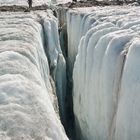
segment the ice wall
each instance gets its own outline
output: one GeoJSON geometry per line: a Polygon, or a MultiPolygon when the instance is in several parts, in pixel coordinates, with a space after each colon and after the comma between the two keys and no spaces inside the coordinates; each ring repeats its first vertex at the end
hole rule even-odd
{"type": "MultiPolygon", "coordinates": [[[[61,124],[57,114],[55,112],[53,104],[55,104],[53,91],[50,80],[50,73],[47,58],[44,51],[44,34],[43,29],[41,24],[44,19],[50,25],[50,30],[52,28],[51,24],[53,24],[51,20],[47,16],[53,17],[51,14],[46,14],[46,19],[41,18],[38,13],[1,13],[0,16],[0,94],[0,139],[9,140],[9,139],[18,140],[37,140],[41,139],[52,140],[66,140],[68,139],[61,124]]],[[[46,32],[49,31],[46,28],[46,32]]],[[[50,38],[47,39],[50,41],[50,38]]]]}
{"type": "Polygon", "coordinates": [[[41,12],[37,15],[42,19],[43,19],[42,23],[41,23],[43,27],[44,31],[44,35],[45,35],[44,39],[45,45],[44,43],[46,53],[48,57],[49,61],[50,71],[52,77],[55,82],[56,88],[56,92],[58,99],[60,112],[60,116],[63,122],[65,123],[65,106],[66,88],[66,82],[67,84],[66,77],[66,63],[62,53],[59,40],[58,27],[58,23],[57,19],[53,16],[51,15],[50,17],[49,14],[46,18],[46,14],[45,16],[44,12],[41,12]]]}
{"type": "Polygon", "coordinates": [[[140,119],[139,114],[140,116],[139,107],[140,107],[139,100],[139,93],[140,83],[139,78],[140,74],[139,65],[139,57],[140,41],[139,32],[140,22],[138,18],[140,14],[138,7],[106,7],[102,8],[98,7],[99,8],[83,9],[77,9],[68,11],[67,15],[68,29],[68,52],[71,69],[72,69],[74,63],[73,78],[73,96],[74,112],[77,130],[77,135],[78,139],[83,140],[136,140],[140,139],[140,124],[139,126],[140,119]]]}

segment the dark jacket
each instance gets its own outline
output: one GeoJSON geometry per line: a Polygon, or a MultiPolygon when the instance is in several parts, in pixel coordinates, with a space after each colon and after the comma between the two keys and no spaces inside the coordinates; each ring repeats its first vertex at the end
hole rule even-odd
{"type": "Polygon", "coordinates": [[[33,7],[32,6],[32,0],[28,0],[29,8],[33,7]]]}

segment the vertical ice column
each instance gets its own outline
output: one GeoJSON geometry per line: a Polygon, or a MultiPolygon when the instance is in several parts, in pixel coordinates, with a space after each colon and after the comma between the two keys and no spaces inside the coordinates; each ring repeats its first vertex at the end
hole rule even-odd
{"type": "Polygon", "coordinates": [[[139,125],[140,117],[140,105],[139,101],[140,97],[139,90],[140,92],[140,63],[139,59],[140,55],[140,43],[139,38],[135,38],[130,45],[130,47],[126,56],[125,64],[124,66],[121,84],[120,91],[119,90],[120,93],[117,113],[116,114],[116,118],[114,135],[113,139],[116,140],[131,140],[136,139],[134,140],[139,140],[140,136],[140,123],[139,125]]]}
{"type": "Polygon", "coordinates": [[[45,36],[44,38],[46,43],[45,46],[46,44],[45,48],[49,61],[51,73],[56,85],[56,91],[58,99],[60,112],[60,116],[62,120],[63,123],[65,123],[65,106],[66,88],[66,63],[63,55],[61,49],[59,40],[58,29],[58,24],[56,18],[52,17],[46,17],[44,20],[43,24],[45,36]]]}
{"type": "Polygon", "coordinates": [[[24,6],[28,7],[28,1],[26,0],[0,0],[0,6],[14,6],[12,5],[20,6],[24,6]]]}
{"type": "Polygon", "coordinates": [[[134,35],[132,30],[126,30],[114,31],[120,29],[110,24],[106,24],[102,24],[97,26],[89,31],[82,39],[79,45],[79,48],[74,67],[73,75],[74,89],[73,97],[74,105],[74,110],[77,125],[80,129],[83,139],[87,139],[90,140],[94,139],[101,140],[108,140],[112,132],[111,130],[113,123],[114,118],[114,114],[116,111],[117,97],[119,86],[124,57],[121,53],[125,50],[125,46],[134,35]]]}
{"type": "Polygon", "coordinates": [[[73,11],[68,11],[67,14],[67,25],[68,41],[68,63],[69,71],[69,75],[72,76],[72,72],[75,59],[78,48],[78,44],[80,39],[80,26],[79,26],[82,20],[83,15],[79,13],[76,13],[76,10],[75,12],[73,11]]]}

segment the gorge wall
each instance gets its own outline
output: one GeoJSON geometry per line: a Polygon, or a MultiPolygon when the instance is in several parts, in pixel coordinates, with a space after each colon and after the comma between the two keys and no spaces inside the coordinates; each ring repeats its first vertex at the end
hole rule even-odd
{"type": "Polygon", "coordinates": [[[137,140],[140,138],[139,131],[140,126],[138,122],[140,121],[139,118],[140,113],[139,110],[139,93],[140,83],[139,78],[140,74],[139,67],[140,66],[139,59],[140,40],[139,33],[139,26],[140,22],[138,18],[139,14],[139,7],[124,6],[122,7],[111,7],[103,7],[81,8],[69,10],[67,14],[68,44],[68,58],[69,64],[71,71],[73,68],[73,73],[70,74],[73,76],[73,104],[74,114],[76,126],[76,132],[78,139],[82,140],[137,140]]]}
{"type": "Polygon", "coordinates": [[[32,9],[28,9],[28,2],[25,0],[20,1],[16,0],[6,1],[0,0],[1,7],[9,6],[10,7],[19,6],[15,12],[4,9],[0,14],[0,139],[9,140],[68,140],[67,134],[71,140],[140,140],[140,127],[139,123],[140,119],[139,100],[140,78],[140,64],[139,60],[140,42],[140,21],[138,18],[140,15],[140,8],[133,6],[110,6],[106,7],[70,8],[58,5],[56,4],[69,2],[69,0],[65,1],[57,0],[33,0],[33,5],[32,9]],[[37,10],[35,7],[39,7],[37,10]]]}

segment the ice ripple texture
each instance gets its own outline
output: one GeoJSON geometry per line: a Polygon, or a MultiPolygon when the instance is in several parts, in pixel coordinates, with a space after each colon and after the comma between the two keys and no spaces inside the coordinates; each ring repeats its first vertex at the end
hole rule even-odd
{"type": "Polygon", "coordinates": [[[140,94],[139,95],[140,87],[140,38],[139,33],[140,25],[139,14],[140,16],[139,7],[132,7],[126,6],[122,7],[103,7],[105,8],[98,7],[94,7],[90,9],[80,9],[71,10],[67,13],[68,29],[68,41],[69,59],[71,70],[74,66],[73,75],[73,95],[74,111],[77,129],[78,136],[80,140],[140,140],[140,94]]]}

